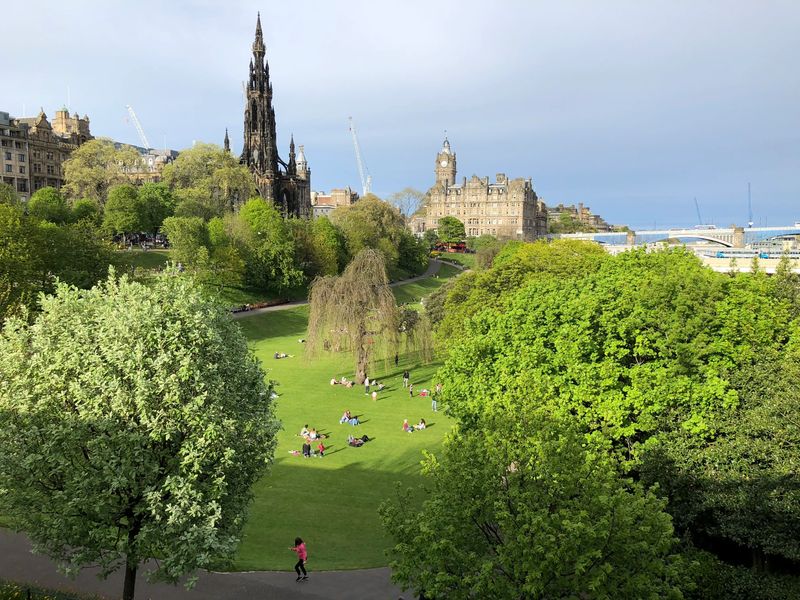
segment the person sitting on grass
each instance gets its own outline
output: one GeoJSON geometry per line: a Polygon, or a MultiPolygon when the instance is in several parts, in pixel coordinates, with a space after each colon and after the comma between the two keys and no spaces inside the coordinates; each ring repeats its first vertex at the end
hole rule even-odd
{"type": "Polygon", "coordinates": [[[360,424],[360,419],[359,421],[358,415],[352,415],[350,419],[349,420],[349,424],[351,424],[351,426],[356,426],[360,424]]]}
{"type": "Polygon", "coordinates": [[[350,435],[348,437],[348,445],[354,447],[359,447],[363,445],[364,443],[363,439],[359,438],[355,438],[354,436],[350,435]]]}
{"type": "Polygon", "coordinates": [[[422,419],[421,417],[420,422],[414,427],[418,430],[422,430],[426,429],[426,423],[423,417],[422,419]]]}
{"type": "Polygon", "coordinates": [[[408,423],[408,419],[404,419],[404,421],[402,427],[403,431],[408,433],[412,433],[414,431],[414,427],[412,426],[408,423]]]}
{"type": "Polygon", "coordinates": [[[332,378],[330,381],[330,385],[333,386],[339,384],[339,381],[336,380],[336,378],[332,378]]]}
{"type": "Polygon", "coordinates": [[[307,437],[309,433],[308,426],[308,424],[305,424],[301,429],[300,433],[298,434],[302,437],[307,437]]]}
{"type": "Polygon", "coordinates": [[[342,424],[349,422],[351,418],[351,414],[349,410],[345,410],[341,418],[340,419],[339,423],[342,424]]]}
{"type": "Polygon", "coordinates": [[[274,358],[277,359],[281,359],[285,358],[292,357],[292,355],[287,355],[289,354],[276,352],[274,354],[274,358]]]}
{"type": "Polygon", "coordinates": [[[308,436],[308,440],[312,441],[316,440],[319,437],[317,432],[315,428],[313,428],[309,431],[308,436]]]}
{"type": "Polygon", "coordinates": [[[382,383],[378,383],[378,391],[383,391],[383,390],[385,387],[385,385],[381,382],[382,383]]]}

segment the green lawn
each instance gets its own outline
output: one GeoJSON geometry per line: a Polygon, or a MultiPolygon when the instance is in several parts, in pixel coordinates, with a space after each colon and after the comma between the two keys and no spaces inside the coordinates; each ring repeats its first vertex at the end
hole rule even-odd
{"type": "Polygon", "coordinates": [[[413,304],[418,303],[421,298],[428,295],[444,283],[448,279],[455,276],[461,272],[458,268],[446,264],[442,264],[436,276],[420,280],[416,282],[401,285],[393,288],[394,293],[398,304],[413,304]]]}
{"type": "Polygon", "coordinates": [[[124,250],[119,253],[127,263],[134,267],[149,270],[159,270],[163,268],[170,259],[170,250],[150,250],[146,251],[138,250],[124,250]]]}
{"type": "Polygon", "coordinates": [[[475,268],[475,254],[469,253],[441,253],[443,254],[439,257],[444,260],[448,260],[459,263],[471,269],[475,268]]]}
{"type": "MultiPolygon", "coordinates": [[[[350,389],[330,385],[330,378],[353,377],[353,361],[349,356],[328,355],[310,362],[303,355],[304,346],[298,340],[306,337],[307,305],[245,318],[239,321],[257,356],[261,359],[269,378],[278,382],[277,415],[283,421],[272,471],[254,486],[255,497],[234,566],[238,570],[290,570],[294,555],[287,549],[297,535],[308,543],[310,568],[316,570],[350,569],[385,566],[388,562],[384,552],[391,542],[381,527],[377,513],[378,504],[394,493],[395,483],[418,489],[421,482],[419,466],[423,449],[437,450],[453,422],[441,412],[432,413],[430,398],[410,397],[402,385],[402,371],[408,367],[416,391],[436,385],[433,376],[439,364],[419,365],[413,357],[401,356],[398,368],[391,364],[369,374],[387,386],[374,403],[361,386],[350,389]],[[325,442],[327,449],[325,458],[294,456],[289,452],[301,449],[300,429],[305,423],[330,436],[325,442]],[[424,417],[430,428],[409,435],[400,429],[405,418],[414,424],[424,417]],[[363,423],[356,427],[337,423],[345,408],[359,415],[363,423]],[[348,447],[345,440],[350,433],[375,439],[359,449],[348,447]],[[293,354],[291,358],[274,360],[274,352],[293,354]]],[[[458,271],[445,266],[439,277],[394,288],[398,296],[413,304],[458,271]]]]}

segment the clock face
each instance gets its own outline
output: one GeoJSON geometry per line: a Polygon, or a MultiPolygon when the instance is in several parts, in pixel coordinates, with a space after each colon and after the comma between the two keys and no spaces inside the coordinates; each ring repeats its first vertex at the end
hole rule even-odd
{"type": "Polygon", "coordinates": [[[441,167],[446,167],[448,164],[448,160],[446,159],[442,159],[440,162],[441,167]]]}

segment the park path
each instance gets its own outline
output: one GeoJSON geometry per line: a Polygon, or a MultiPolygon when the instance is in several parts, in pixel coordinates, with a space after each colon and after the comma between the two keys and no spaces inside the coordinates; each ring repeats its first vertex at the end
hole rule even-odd
{"type": "MultiPolygon", "coordinates": [[[[307,304],[307,300],[299,300],[285,303],[233,314],[233,319],[241,319],[269,312],[288,309],[293,307],[300,306],[307,304]]],[[[442,265],[440,261],[434,259],[429,261],[429,265],[425,273],[421,275],[389,284],[393,287],[410,283],[434,276],[438,272],[442,265]]]]}
{"type": "MultiPolygon", "coordinates": [[[[394,600],[401,598],[412,598],[411,594],[404,594],[390,580],[390,570],[386,568],[343,571],[313,572],[313,559],[309,564],[309,581],[296,583],[294,572],[267,571],[223,573],[201,571],[195,587],[191,591],[180,585],[175,586],[161,583],[146,583],[143,571],[147,568],[140,569],[136,585],[136,600],[239,600],[246,598],[265,600],[394,600]]],[[[73,580],[58,573],[54,562],[43,556],[32,554],[30,542],[24,534],[0,528],[0,579],[111,600],[122,596],[123,573],[118,571],[105,580],[97,579],[97,569],[85,569],[73,580]]],[[[293,555],[287,552],[287,564],[293,563],[293,555]]]]}

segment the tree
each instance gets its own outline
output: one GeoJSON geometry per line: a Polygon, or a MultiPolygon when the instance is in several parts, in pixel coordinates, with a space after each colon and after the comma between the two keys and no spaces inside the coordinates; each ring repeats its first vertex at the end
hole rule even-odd
{"type": "MultiPolygon", "coordinates": [[[[165,166],[162,175],[164,183],[172,189],[180,203],[190,200],[202,206],[209,216],[222,216],[225,211],[237,208],[256,192],[252,176],[246,166],[239,164],[237,159],[232,154],[213,144],[200,143],[180,152],[175,161],[165,166]]],[[[190,214],[188,205],[175,212],[181,216],[200,216],[197,206],[192,206],[190,214]]]]}
{"type": "Polygon", "coordinates": [[[396,300],[388,284],[384,258],[379,252],[366,248],[357,255],[340,276],[319,277],[312,282],[309,292],[310,311],[307,338],[307,350],[312,357],[317,355],[324,349],[353,351],[355,360],[355,381],[363,384],[369,363],[377,357],[386,358],[396,349],[399,324],[396,300]]]}
{"type": "Polygon", "coordinates": [[[83,220],[87,220],[94,225],[99,224],[100,214],[100,209],[98,205],[94,200],[88,199],[82,199],[74,202],[71,209],[70,220],[73,222],[78,222],[83,220]]]}
{"type": "Polygon", "coordinates": [[[236,229],[239,234],[234,243],[238,242],[241,253],[246,265],[246,280],[248,284],[259,289],[285,289],[303,282],[303,273],[295,263],[295,249],[290,227],[273,204],[260,198],[253,198],[244,205],[234,219],[240,221],[243,226],[236,229]]]}
{"type": "Polygon", "coordinates": [[[338,275],[346,265],[347,260],[344,236],[340,230],[334,226],[327,217],[323,216],[312,220],[312,254],[317,270],[316,274],[323,275],[338,275]]]}
{"type": "Polygon", "coordinates": [[[62,224],[68,221],[70,216],[70,210],[64,198],[58,190],[52,187],[43,187],[35,192],[31,197],[28,203],[28,212],[31,216],[57,224],[62,224]]]}
{"type": "Polygon", "coordinates": [[[109,264],[115,263],[116,256],[108,244],[101,240],[93,226],[85,222],[60,226],[25,215],[22,206],[0,205],[0,325],[10,315],[20,315],[27,311],[30,317],[36,309],[39,293],[52,293],[56,279],[81,287],[90,287],[106,274],[109,264]]]}
{"type": "Polygon", "coordinates": [[[391,194],[386,200],[393,205],[407,218],[414,214],[421,206],[425,197],[424,193],[412,187],[407,187],[402,190],[391,194]]]}
{"type": "Polygon", "coordinates": [[[454,430],[446,440],[440,459],[428,454],[422,467],[430,486],[421,509],[408,493],[382,505],[380,511],[384,527],[395,540],[391,564],[394,580],[423,597],[433,599],[492,598],[514,600],[521,598],[680,598],[681,562],[674,552],[675,541],[669,516],[663,511],[665,502],[621,477],[604,452],[586,448],[585,438],[572,428],[531,412],[508,415],[482,430],[454,430]]]}
{"type": "Polygon", "coordinates": [[[548,227],[548,232],[555,234],[564,234],[580,232],[592,232],[597,230],[593,227],[585,224],[578,219],[576,215],[569,212],[561,212],[556,220],[550,220],[548,227]]]}
{"type": "Polygon", "coordinates": [[[126,234],[143,231],[143,221],[140,208],[137,188],[129,184],[124,184],[112,187],[109,191],[104,213],[104,228],[114,234],[126,234]]]}
{"type": "Polygon", "coordinates": [[[446,216],[439,219],[437,232],[438,230],[439,239],[445,242],[452,243],[463,241],[465,237],[465,232],[464,225],[460,220],[455,217],[450,216],[446,216]]]}
{"type": "Polygon", "coordinates": [[[209,235],[204,221],[197,217],[168,217],[163,222],[162,229],[168,240],[172,249],[172,254],[175,261],[191,268],[196,267],[198,258],[201,254],[201,249],[205,250],[208,257],[209,235]]]}
{"type": "Polygon", "coordinates": [[[0,205],[4,204],[14,206],[18,205],[20,201],[19,197],[14,187],[6,183],[0,182],[0,205]]]}
{"type": "Polygon", "coordinates": [[[405,271],[418,272],[427,267],[427,254],[422,247],[422,257],[420,248],[406,227],[402,214],[393,206],[370,193],[353,205],[340,207],[334,210],[330,220],[343,232],[349,256],[353,257],[365,248],[379,249],[384,255],[388,271],[394,274],[399,267],[405,271]]]}
{"type": "Polygon", "coordinates": [[[112,186],[131,182],[129,172],[137,170],[141,160],[139,153],[131,146],[122,146],[117,148],[111,139],[97,138],[86,142],[74,150],[64,164],[64,175],[66,182],[63,189],[67,196],[74,199],[88,198],[97,202],[101,207],[105,204],[109,190],[112,186]]]}
{"type": "Polygon", "coordinates": [[[278,427],[263,371],[248,350],[245,338],[223,308],[208,301],[188,279],[165,275],[147,286],[111,276],[102,284],[85,293],[61,284],[55,296],[43,299],[42,312],[30,328],[13,318],[0,337],[0,461],[1,508],[29,535],[38,550],[61,562],[70,572],[91,564],[99,565],[104,576],[124,566],[123,600],[133,600],[138,565],[147,558],[159,559],[149,576],[174,582],[183,575],[234,553],[253,484],[272,460],[278,427]]]}
{"type": "Polygon", "coordinates": [[[175,207],[175,199],[170,189],[164,183],[145,183],[138,188],[138,210],[142,227],[142,231],[153,233],[157,232],[160,228],[165,218],[172,215],[175,207]]]}

